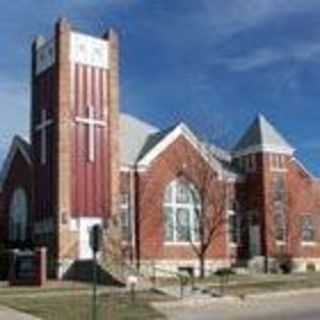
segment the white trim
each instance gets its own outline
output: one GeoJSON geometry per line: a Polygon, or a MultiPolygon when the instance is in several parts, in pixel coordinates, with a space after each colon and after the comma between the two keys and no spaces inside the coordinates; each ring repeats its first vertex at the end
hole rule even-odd
{"type": "Polygon", "coordinates": [[[319,182],[320,180],[320,178],[313,175],[302,163],[302,162],[295,157],[292,157],[291,161],[293,161],[306,173],[309,177],[317,182],[319,182]]]}
{"type": "Polygon", "coordinates": [[[146,172],[148,169],[148,167],[135,165],[129,166],[131,165],[121,165],[120,169],[120,173],[128,173],[132,171],[132,170],[139,173],[141,172],[142,173],[146,172]]]}
{"type": "Polygon", "coordinates": [[[166,149],[180,136],[184,136],[191,145],[198,151],[205,161],[209,163],[213,170],[217,171],[220,179],[222,176],[223,169],[220,163],[212,157],[209,158],[207,153],[211,152],[208,147],[208,152],[204,152],[206,148],[198,139],[184,123],[181,123],[177,126],[168,134],[140,160],[139,159],[138,166],[148,167],[154,159],[166,149]]]}
{"type": "Polygon", "coordinates": [[[273,172],[282,173],[286,173],[289,171],[287,169],[283,168],[275,168],[271,167],[270,171],[273,172]]]}
{"type": "Polygon", "coordinates": [[[263,145],[259,145],[251,146],[243,150],[233,152],[233,157],[236,158],[254,153],[260,153],[260,152],[264,153],[268,153],[283,154],[292,156],[295,151],[296,150],[293,148],[285,147],[281,147],[273,145],[269,145],[265,144],[263,145]]]}
{"type": "Polygon", "coordinates": [[[22,142],[21,143],[22,138],[15,136],[12,143],[9,151],[5,160],[2,168],[0,174],[0,193],[3,189],[3,185],[5,181],[6,180],[10,170],[12,161],[13,161],[17,152],[20,151],[23,157],[30,166],[32,165],[32,161],[28,152],[26,151],[24,146],[22,142]]]}
{"type": "Polygon", "coordinates": [[[241,234],[239,216],[239,212],[237,212],[233,210],[228,209],[227,211],[226,209],[227,217],[227,235],[228,245],[232,248],[236,248],[239,246],[241,238],[241,234]],[[236,216],[237,218],[236,225],[237,231],[236,229],[237,235],[237,241],[235,242],[231,240],[229,217],[231,216],[236,216]]]}
{"type": "Polygon", "coordinates": [[[307,241],[302,241],[301,244],[302,246],[307,247],[313,247],[317,245],[316,241],[309,241],[311,242],[307,241]]]}
{"type": "Polygon", "coordinates": [[[164,246],[172,247],[176,247],[183,246],[183,247],[187,246],[191,247],[191,245],[198,246],[200,246],[200,241],[189,241],[191,242],[187,241],[175,242],[165,241],[164,244],[164,246]]]}
{"type": "Polygon", "coordinates": [[[123,173],[130,173],[132,169],[131,168],[130,166],[121,166],[120,168],[120,172],[123,173]]]}
{"type": "Polygon", "coordinates": [[[134,248],[136,243],[136,202],[135,183],[135,171],[133,168],[130,172],[129,176],[130,182],[130,192],[129,196],[130,206],[129,204],[130,210],[130,215],[131,237],[131,242],[132,248],[134,248]]]}

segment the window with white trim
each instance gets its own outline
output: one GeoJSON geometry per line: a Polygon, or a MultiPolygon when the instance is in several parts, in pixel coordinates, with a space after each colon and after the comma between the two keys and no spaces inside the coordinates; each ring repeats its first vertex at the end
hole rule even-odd
{"type": "Polygon", "coordinates": [[[280,154],[271,154],[270,157],[271,168],[277,170],[284,170],[285,168],[285,156],[280,154]]]}
{"type": "Polygon", "coordinates": [[[129,197],[129,193],[122,193],[120,196],[120,214],[121,222],[122,236],[122,240],[126,241],[130,241],[131,237],[131,225],[130,210],[129,197]]]}
{"type": "Polygon", "coordinates": [[[170,183],[167,187],[164,194],[164,201],[163,205],[164,217],[165,242],[170,243],[199,242],[199,219],[198,219],[201,208],[199,194],[194,185],[180,179],[177,179],[170,183]]]}
{"type": "Polygon", "coordinates": [[[238,165],[240,169],[245,171],[246,172],[255,172],[257,168],[256,158],[256,154],[250,154],[245,156],[237,158],[238,165]]]}
{"type": "Polygon", "coordinates": [[[307,215],[302,217],[301,230],[301,235],[302,241],[307,243],[310,242],[314,242],[316,239],[316,229],[312,219],[311,215],[307,215]]]}
{"type": "Polygon", "coordinates": [[[287,230],[286,226],[285,207],[284,209],[282,201],[275,201],[274,204],[274,224],[275,240],[281,242],[285,242],[286,240],[286,234],[287,230]]]}
{"type": "Polygon", "coordinates": [[[240,239],[240,221],[239,217],[238,212],[234,211],[230,211],[228,212],[229,230],[229,239],[230,243],[236,245],[239,243],[240,239]]]}
{"type": "Polygon", "coordinates": [[[240,241],[240,227],[241,229],[240,222],[239,207],[238,202],[231,198],[228,202],[228,224],[229,238],[229,242],[233,245],[237,245],[240,241]]]}

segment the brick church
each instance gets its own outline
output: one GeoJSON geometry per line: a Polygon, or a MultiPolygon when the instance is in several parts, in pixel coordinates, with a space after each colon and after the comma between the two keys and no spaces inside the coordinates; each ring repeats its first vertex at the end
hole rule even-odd
{"type": "Polygon", "coordinates": [[[156,266],[160,269],[169,271],[190,270],[198,274],[201,260],[208,271],[230,265],[255,266],[262,261],[269,266],[284,258],[291,260],[295,271],[314,269],[320,270],[320,182],[295,158],[295,149],[263,115],[258,115],[230,152],[204,142],[183,123],[161,130],[130,115],[120,113],[119,72],[119,45],[116,33],[111,29],[101,39],[75,31],[65,19],[56,22],[54,37],[47,39],[39,36],[32,44],[31,127],[29,140],[16,136],[13,140],[1,171],[0,182],[0,242],[7,248],[47,247],[51,273],[62,278],[75,261],[84,261],[92,258],[89,242],[90,227],[97,224],[103,226],[105,243],[114,242],[124,260],[144,270],[156,266]]]}

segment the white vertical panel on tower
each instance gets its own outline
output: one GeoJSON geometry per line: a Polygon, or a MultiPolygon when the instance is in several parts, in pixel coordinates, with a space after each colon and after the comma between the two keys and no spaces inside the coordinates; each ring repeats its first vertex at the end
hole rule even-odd
{"type": "Polygon", "coordinates": [[[43,72],[53,65],[55,62],[55,44],[54,40],[49,40],[51,41],[48,41],[37,50],[36,55],[36,73],[37,75],[43,72]]]}
{"type": "Polygon", "coordinates": [[[109,69],[108,48],[108,42],[105,40],[82,34],[73,32],[71,35],[71,45],[70,58],[71,62],[105,69],[109,69]]]}

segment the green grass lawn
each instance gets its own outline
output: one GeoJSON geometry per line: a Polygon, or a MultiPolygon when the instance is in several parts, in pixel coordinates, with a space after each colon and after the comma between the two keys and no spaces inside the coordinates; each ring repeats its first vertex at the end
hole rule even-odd
{"type": "MultiPolygon", "coordinates": [[[[29,298],[27,297],[21,298],[0,296],[0,305],[4,305],[26,313],[34,315],[45,320],[72,320],[79,319],[92,320],[91,313],[92,308],[91,301],[91,296],[75,294],[70,296],[49,296],[51,297],[42,296],[29,298]]],[[[127,294],[104,294],[98,297],[98,306],[97,319],[132,320],[142,320],[165,319],[162,315],[150,306],[150,302],[167,300],[164,296],[150,292],[138,293],[133,303],[127,294]]]]}

